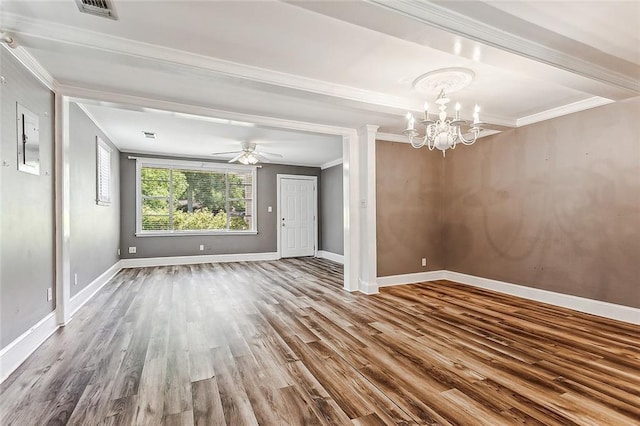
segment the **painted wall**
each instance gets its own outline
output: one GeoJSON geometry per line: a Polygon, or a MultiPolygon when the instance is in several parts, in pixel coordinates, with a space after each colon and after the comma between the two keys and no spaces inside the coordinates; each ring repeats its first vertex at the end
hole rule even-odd
{"type": "Polygon", "coordinates": [[[344,254],[344,231],[343,208],[343,165],[340,164],[321,171],[321,187],[319,196],[320,200],[320,204],[319,215],[321,219],[321,238],[320,249],[329,252],[342,255],[344,254]]]}
{"type": "Polygon", "coordinates": [[[376,145],[377,249],[377,277],[443,269],[445,260],[442,237],[443,221],[442,186],[445,159],[439,153],[431,152],[426,149],[416,150],[408,144],[382,141],[377,141],[376,145]],[[427,267],[421,267],[421,258],[427,258],[427,267]]]}
{"type": "Polygon", "coordinates": [[[71,297],[76,294],[119,260],[117,253],[120,235],[119,152],[115,146],[95,125],[89,118],[75,103],[71,103],[69,112],[70,138],[70,235],[71,297]],[[100,136],[104,142],[111,146],[112,203],[107,206],[96,204],[96,136],[100,136]],[[77,285],[75,284],[74,274],[77,274],[77,285]]]}
{"type": "Polygon", "coordinates": [[[446,269],[542,289],[640,308],[640,168],[640,98],[625,101],[527,126],[482,139],[473,146],[461,148],[447,154],[444,192],[447,209],[444,237],[446,245],[446,269]]]}
{"type": "Polygon", "coordinates": [[[136,214],[135,209],[136,194],[135,167],[135,160],[128,160],[129,153],[120,153],[120,159],[121,233],[121,248],[122,258],[139,258],[196,255],[254,253],[277,252],[277,246],[277,174],[290,174],[316,176],[320,179],[320,167],[307,167],[265,164],[257,171],[257,215],[258,235],[177,236],[155,237],[135,237],[136,214]],[[127,249],[131,246],[137,247],[137,254],[129,254],[127,249]],[[205,247],[204,252],[198,249],[202,243],[205,247]],[[268,206],[272,206],[273,212],[268,212],[268,206]]]}
{"type": "Polygon", "coordinates": [[[0,347],[4,347],[55,309],[55,271],[54,154],[54,94],[37,80],[12,56],[0,46],[0,73],[7,81],[0,86],[1,151],[0,158],[0,230],[0,347]],[[17,171],[17,128],[16,101],[39,116],[40,164],[40,176],[17,171]],[[54,300],[47,301],[47,288],[52,288],[54,300]]]}

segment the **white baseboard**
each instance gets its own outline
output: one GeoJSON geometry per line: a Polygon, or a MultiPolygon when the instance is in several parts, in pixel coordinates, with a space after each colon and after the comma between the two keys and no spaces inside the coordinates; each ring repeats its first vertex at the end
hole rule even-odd
{"type": "Polygon", "coordinates": [[[118,261],[109,268],[74,296],[70,300],[69,305],[70,303],[69,311],[71,317],[86,303],[108,282],[122,269],[121,265],[121,261],[118,261]]]}
{"type": "Polygon", "coordinates": [[[360,278],[359,283],[359,291],[362,293],[369,295],[377,294],[379,292],[377,283],[371,283],[363,281],[360,278]]]}
{"type": "Polygon", "coordinates": [[[344,256],[342,255],[330,252],[329,251],[319,250],[318,253],[318,257],[333,261],[342,264],[344,264],[344,256]]]}
{"type": "Polygon", "coordinates": [[[268,261],[280,259],[278,252],[268,252],[266,253],[249,253],[231,254],[209,255],[181,256],[146,258],[139,258],[121,259],[120,264],[123,269],[128,268],[144,267],[165,266],[195,264],[229,262],[252,261],[268,261]]]}
{"type": "Polygon", "coordinates": [[[423,282],[445,279],[445,273],[448,271],[441,270],[431,271],[407,274],[395,275],[376,278],[378,287],[383,287],[416,283],[423,282]]]}
{"type": "Polygon", "coordinates": [[[56,331],[59,327],[55,311],[53,311],[13,341],[0,351],[0,384],[26,360],[42,343],[56,331]]]}
{"type": "MultiPolygon", "coordinates": [[[[576,296],[559,293],[485,278],[444,270],[381,277],[377,277],[377,287],[382,287],[440,280],[447,280],[472,286],[499,292],[578,311],[634,324],[640,325],[640,309],[576,296]]],[[[367,291],[361,290],[363,293],[370,294],[378,293],[370,286],[364,286],[367,291]]]]}
{"type": "Polygon", "coordinates": [[[449,271],[445,271],[446,279],[451,281],[512,295],[536,301],[550,304],[582,312],[635,324],[640,325],[640,309],[630,307],[581,297],[554,292],[495,280],[449,271]]]}

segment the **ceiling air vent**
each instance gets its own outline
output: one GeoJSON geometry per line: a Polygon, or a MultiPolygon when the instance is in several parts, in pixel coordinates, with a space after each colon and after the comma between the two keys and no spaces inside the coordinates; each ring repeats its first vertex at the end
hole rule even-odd
{"type": "Polygon", "coordinates": [[[80,12],[107,18],[113,19],[117,19],[111,0],[75,0],[79,8],[80,12]]]}

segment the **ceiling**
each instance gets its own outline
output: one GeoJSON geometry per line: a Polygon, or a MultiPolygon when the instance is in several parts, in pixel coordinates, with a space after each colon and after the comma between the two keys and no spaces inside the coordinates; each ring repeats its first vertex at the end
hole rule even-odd
{"type": "MultiPolygon", "coordinates": [[[[1,29],[11,32],[22,48],[53,77],[60,88],[98,101],[108,93],[203,107],[225,112],[356,129],[366,124],[378,125],[381,133],[399,135],[405,123],[403,117],[408,109],[418,114],[425,99],[432,101],[437,93],[423,94],[414,90],[411,83],[423,73],[446,67],[467,67],[476,74],[472,84],[450,96],[463,105],[462,118],[470,118],[474,103],[482,105],[481,119],[494,131],[518,126],[640,95],[640,2],[590,1],[417,2],[408,0],[386,1],[380,0],[339,2],[319,1],[113,1],[119,20],[112,20],[79,13],[75,0],[33,2],[2,0],[1,29]]],[[[163,126],[163,119],[128,110],[112,111],[93,105],[90,112],[113,137],[116,144],[143,152],[147,147],[135,143],[141,129],[133,129],[135,122],[163,126]],[[117,120],[129,123],[118,128],[117,120]],[[126,130],[137,136],[124,136],[126,130]]],[[[296,138],[286,132],[232,129],[210,123],[211,138],[225,142],[252,137],[274,145],[297,140],[319,145],[316,156],[334,142],[319,141],[320,136],[302,133],[296,138]]],[[[183,121],[176,121],[176,130],[163,129],[166,135],[186,132],[183,121]]],[[[203,156],[211,153],[210,143],[188,152],[203,156]]],[[[184,144],[168,146],[159,144],[153,149],[186,150],[184,144]]]]}
{"type": "Polygon", "coordinates": [[[110,140],[114,141],[120,151],[138,153],[149,153],[167,155],[175,155],[178,146],[180,156],[229,160],[236,155],[211,155],[214,153],[240,151],[242,142],[254,142],[258,152],[276,153],[282,155],[282,159],[274,159],[270,162],[319,167],[342,159],[342,138],[337,136],[269,128],[246,122],[225,120],[157,110],[148,110],[143,111],[84,103],[79,105],[94,122],[99,123],[101,129],[110,140]],[[143,132],[151,132],[157,134],[155,139],[146,138],[143,132]]]}

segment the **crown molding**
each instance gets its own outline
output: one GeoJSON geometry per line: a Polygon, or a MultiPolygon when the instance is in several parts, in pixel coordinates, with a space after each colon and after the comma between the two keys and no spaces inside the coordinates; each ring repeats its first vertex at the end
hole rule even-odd
{"type": "Polygon", "coordinates": [[[60,94],[69,97],[69,101],[131,110],[143,112],[154,111],[171,112],[197,116],[238,121],[264,126],[270,126],[284,129],[297,130],[341,136],[353,137],[355,130],[351,128],[270,117],[222,110],[170,101],[155,99],[66,85],[58,84],[57,88],[60,94]]]}
{"type": "Polygon", "coordinates": [[[123,151],[120,147],[116,142],[114,138],[112,138],[108,132],[88,110],[84,104],[77,102],[75,103],[93,123],[106,137],[119,151],[123,151]]]}
{"type": "Polygon", "coordinates": [[[143,59],[158,61],[194,68],[202,69],[225,76],[239,78],[265,84],[328,96],[404,110],[419,110],[421,103],[404,98],[328,82],[224,60],[171,48],[123,38],[69,26],[26,17],[12,13],[6,13],[3,21],[9,22],[14,29],[11,33],[72,45],[118,53],[143,59]]]}
{"type": "Polygon", "coordinates": [[[57,82],[51,74],[23,47],[19,46],[12,48],[2,42],[2,46],[13,56],[34,76],[44,85],[50,90],[55,91],[57,86],[57,82]]]}
{"type": "Polygon", "coordinates": [[[605,67],[589,62],[565,52],[560,51],[497,28],[429,1],[417,0],[396,0],[392,2],[384,0],[368,0],[373,4],[403,15],[434,27],[487,45],[505,51],[582,76],[587,78],[632,92],[640,95],[640,82],[635,78],[605,67]]]}
{"type": "Polygon", "coordinates": [[[342,158],[338,158],[338,159],[331,161],[325,163],[320,166],[321,170],[327,169],[335,166],[343,164],[343,160],[342,158]]]}
{"type": "Polygon", "coordinates": [[[395,134],[380,132],[379,131],[376,135],[376,139],[382,141],[394,142],[405,143],[409,143],[408,139],[406,136],[395,134]]]}
{"type": "Polygon", "coordinates": [[[537,113],[519,118],[516,121],[516,127],[520,127],[531,124],[578,112],[612,103],[615,101],[608,99],[595,96],[597,97],[592,97],[579,101],[571,103],[537,113]]]}

